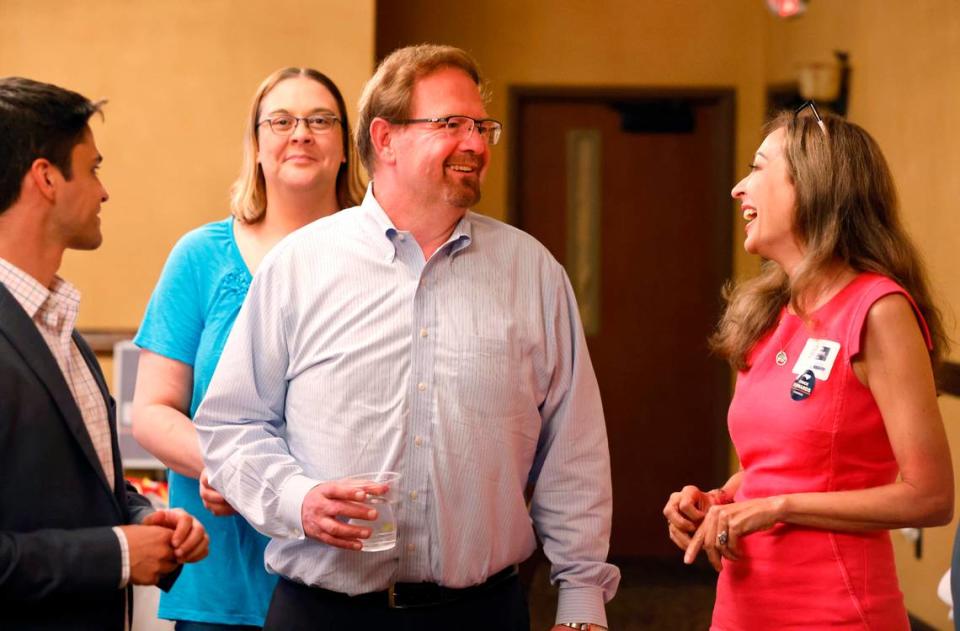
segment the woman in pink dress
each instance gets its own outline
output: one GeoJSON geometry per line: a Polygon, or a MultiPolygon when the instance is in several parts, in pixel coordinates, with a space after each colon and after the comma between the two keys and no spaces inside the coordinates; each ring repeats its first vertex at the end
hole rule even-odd
{"type": "Polygon", "coordinates": [[[712,344],[739,372],[727,423],[742,467],[721,488],[705,492],[692,485],[672,494],[664,510],[670,535],[690,564],[702,549],[719,574],[712,630],[821,629],[907,630],[909,625],[897,579],[889,529],[947,524],[953,513],[953,478],[949,451],[937,403],[933,367],[947,346],[939,315],[931,300],[919,257],[899,223],[894,183],[877,143],[860,127],[836,116],[819,116],[811,103],[809,112],[782,114],[771,122],[749,173],[732,191],[747,222],[744,249],[765,259],[760,275],[733,288],[712,344]]]}

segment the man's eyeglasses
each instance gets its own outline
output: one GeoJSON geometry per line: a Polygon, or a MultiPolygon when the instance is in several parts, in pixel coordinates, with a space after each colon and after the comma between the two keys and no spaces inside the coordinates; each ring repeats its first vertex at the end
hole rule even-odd
{"type": "Polygon", "coordinates": [[[809,108],[822,132],[826,135],[827,131],[825,125],[819,113],[813,100],[808,100],[795,110],[794,114],[797,118],[805,108],[809,108]]]}
{"type": "Polygon", "coordinates": [[[437,129],[444,130],[447,134],[460,140],[468,138],[475,128],[482,139],[489,145],[497,145],[502,131],[502,123],[493,119],[476,119],[466,116],[455,115],[446,117],[409,119],[392,119],[388,121],[394,124],[402,125],[417,124],[431,124],[437,129]]]}
{"type": "Polygon", "coordinates": [[[292,135],[302,120],[305,124],[311,133],[318,134],[329,132],[336,125],[341,122],[337,116],[323,114],[304,117],[295,117],[291,115],[279,115],[259,121],[258,126],[267,123],[275,134],[280,135],[292,135]]]}

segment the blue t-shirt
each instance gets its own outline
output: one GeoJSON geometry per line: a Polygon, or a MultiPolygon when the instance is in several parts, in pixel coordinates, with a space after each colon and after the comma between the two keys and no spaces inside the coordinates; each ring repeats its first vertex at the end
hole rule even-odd
{"type": "MultiPolygon", "coordinates": [[[[138,346],[193,367],[193,386],[190,413],[192,419],[208,387],[227,339],[248,289],[251,277],[234,239],[232,217],[194,229],[179,240],[171,252],[149,303],[135,342],[138,346]]],[[[216,517],[201,505],[198,480],[169,471],[170,506],[182,508],[200,520],[210,537],[209,556],[201,562],[186,565],[170,592],[161,594],[159,616],[166,619],[262,626],[277,577],[265,571],[263,552],[269,539],[257,532],[240,516],[216,517]]]]}

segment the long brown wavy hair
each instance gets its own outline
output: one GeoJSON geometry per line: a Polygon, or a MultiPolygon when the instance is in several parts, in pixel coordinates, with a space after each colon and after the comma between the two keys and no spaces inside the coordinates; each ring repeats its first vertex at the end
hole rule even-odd
{"type": "Polygon", "coordinates": [[[774,261],[763,262],[759,276],[737,284],[728,283],[723,292],[726,307],[710,343],[712,350],[729,361],[738,370],[748,370],[747,356],[752,348],[776,323],[779,313],[788,304],[804,319],[811,305],[806,304],[830,278],[827,271],[840,262],[859,272],[872,272],[886,276],[901,285],[913,298],[928,326],[933,344],[931,362],[935,368],[948,347],[941,316],[931,297],[922,260],[900,223],[897,196],[890,169],[875,140],[860,126],[833,115],[823,115],[824,129],[811,117],[782,112],[765,125],[765,136],[781,128],[785,130],[784,151],[789,176],[795,188],[796,202],[793,230],[805,253],[792,281],[774,261]]]}

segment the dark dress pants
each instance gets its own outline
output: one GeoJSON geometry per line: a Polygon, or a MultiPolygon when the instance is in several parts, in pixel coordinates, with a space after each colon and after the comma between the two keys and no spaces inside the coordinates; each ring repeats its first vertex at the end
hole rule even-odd
{"type": "Polygon", "coordinates": [[[393,631],[497,631],[529,631],[530,625],[526,598],[517,576],[513,576],[487,589],[473,593],[453,602],[406,609],[392,609],[385,606],[377,606],[365,601],[354,601],[342,595],[315,588],[311,588],[282,579],[278,583],[273,595],[263,631],[340,631],[347,629],[362,631],[388,630],[393,631]]]}

